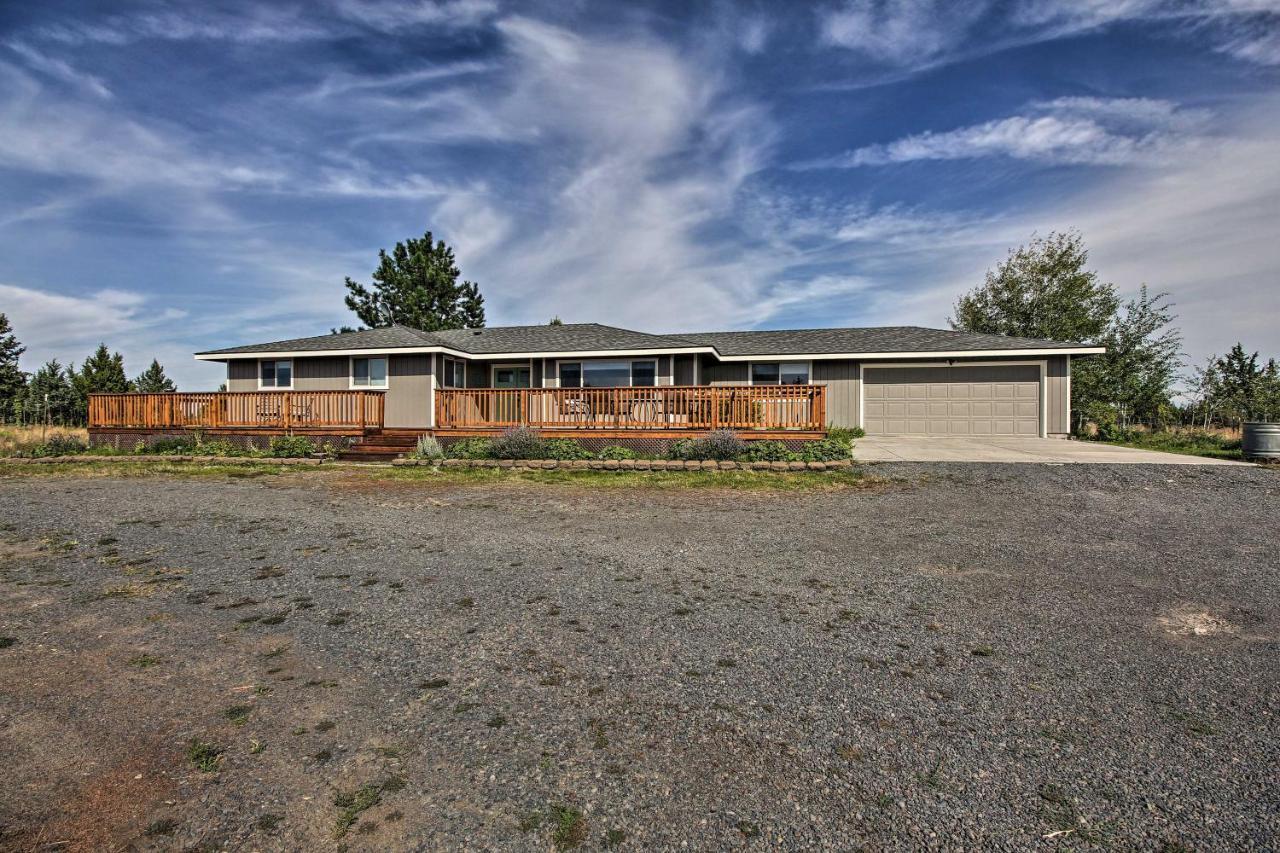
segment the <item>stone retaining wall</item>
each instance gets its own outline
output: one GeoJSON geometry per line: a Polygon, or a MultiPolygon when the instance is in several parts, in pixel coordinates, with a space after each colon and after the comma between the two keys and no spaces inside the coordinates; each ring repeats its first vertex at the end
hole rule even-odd
{"type": "Polygon", "coordinates": [[[286,465],[317,465],[326,464],[329,460],[320,458],[273,457],[206,456],[157,454],[151,455],[124,455],[112,456],[88,454],[32,458],[26,457],[0,457],[0,464],[18,465],[59,464],[95,462],[200,462],[216,464],[263,464],[286,465]]]}
{"type": "Polygon", "coordinates": [[[761,462],[650,460],[524,460],[460,459],[428,460],[398,459],[391,463],[396,467],[435,466],[446,468],[495,468],[525,470],[599,470],[622,471],[683,471],[694,470],[715,471],[738,470],[774,471],[822,471],[848,469],[853,465],[852,460],[837,460],[829,462],[761,462]]]}

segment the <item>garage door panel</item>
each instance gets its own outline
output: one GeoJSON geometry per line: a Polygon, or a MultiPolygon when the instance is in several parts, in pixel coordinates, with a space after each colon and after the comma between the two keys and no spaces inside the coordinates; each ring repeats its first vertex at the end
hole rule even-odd
{"type": "Polygon", "coordinates": [[[1038,365],[996,365],[966,366],[958,365],[953,367],[865,368],[863,376],[864,428],[871,434],[963,435],[982,436],[1039,436],[1041,414],[1040,369],[1038,365]]]}

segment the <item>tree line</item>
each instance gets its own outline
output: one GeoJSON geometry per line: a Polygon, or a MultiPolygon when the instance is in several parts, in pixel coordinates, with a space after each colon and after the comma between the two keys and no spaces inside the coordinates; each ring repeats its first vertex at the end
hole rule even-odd
{"type": "Polygon", "coordinates": [[[1012,250],[1005,260],[987,273],[984,283],[956,301],[951,326],[958,330],[1106,346],[1107,353],[1076,359],[1072,371],[1073,428],[1083,433],[1091,423],[1105,438],[1140,424],[1154,430],[1177,426],[1201,428],[1238,427],[1244,420],[1280,420],[1280,369],[1274,356],[1262,362],[1258,352],[1249,353],[1238,341],[1224,356],[1215,355],[1183,374],[1182,337],[1166,293],[1151,293],[1144,284],[1135,298],[1122,303],[1113,284],[1103,281],[1088,265],[1088,253],[1080,232],[1071,231],[1033,237],[1029,244],[1012,250]]]}
{"type": "Polygon", "coordinates": [[[88,397],[90,393],[122,393],[132,391],[158,393],[177,391],[176,385],[165,373],[162,365],[155,358],[148,368],[132,379],[127,378],[122,355],[118,352],[112,353],[103,343],[76,368],[74,362],[63,366],[57,359],[51,359],[32,373],[21,371],[18,358],[25,352],[5,314],[0,313],[0,423],[82,425],[87,421],[88,397]]]}

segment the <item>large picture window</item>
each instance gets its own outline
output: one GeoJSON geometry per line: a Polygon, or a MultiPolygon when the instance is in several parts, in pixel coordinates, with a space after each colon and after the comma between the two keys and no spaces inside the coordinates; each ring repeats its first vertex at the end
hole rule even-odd
{"type": "Polygon", "coordinates": [[[808,362],[752,362],[750,366],[750,381],[752,385],[799,385],[808,384],[810,379],[808,362]]]}
{"type": "Polygon", "coordinates": [[[352,358],[352,387],[359,388],[387,388],[387,358],[352,358]]]}
{"type": "Polygon", "coordinates": [[[287,389],[292,388],[292,360],[265,360],[259,362],[260,370],[259,388],[274,388],[287,389]]]}
{"type": "Polygon", "coordinates": [[[560,362],[559,367],[559,386],[563,388],[594,388],[642,386],[647,387],[656,385],[656,360],[621,361],[607,360],[576,362],[560,362]]]}

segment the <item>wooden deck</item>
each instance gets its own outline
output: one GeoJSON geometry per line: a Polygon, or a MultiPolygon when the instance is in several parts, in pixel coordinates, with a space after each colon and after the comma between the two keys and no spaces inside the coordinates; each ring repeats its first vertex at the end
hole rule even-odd
{"type": "Polygon", "coordinates": [[[382,427],[384,416],[383,391],[313,391],[89,394],[88,426],[92,430],[179,430],[188,429],[264,433],[326,431],[359,433],[382,427]]]}
{"type": "Polygon", "coordinates": [[[479,430],[487,432],[525,425],[546,433],[632,436],[639,433],[703,432],[716,429],[779,431],[823,431],[826,417],[826,387],[822,385],[736,386],[673,386],[602,388],[448,389],[436,391],[435,416],[436,432],[479,430]]]}

